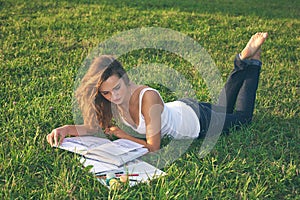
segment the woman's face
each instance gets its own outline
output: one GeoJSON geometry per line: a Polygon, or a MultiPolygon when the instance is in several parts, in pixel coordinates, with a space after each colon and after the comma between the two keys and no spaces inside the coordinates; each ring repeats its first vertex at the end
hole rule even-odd
{"type": "Polygon", "coordinates": [[[112,76],[102,83],[99,89],[99,90],[103,97],[112,103],[119,105],[123,103],[126,98],[126,95],[128,95],[128,87],[125,83],[123,79],[118,77],[117,75],[112,75],[112,76]]]}

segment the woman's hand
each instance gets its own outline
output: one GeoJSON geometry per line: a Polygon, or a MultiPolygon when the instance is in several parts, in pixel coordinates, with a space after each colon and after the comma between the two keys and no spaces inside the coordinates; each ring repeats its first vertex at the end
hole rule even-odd
{"type": "Polygon", "coordinates": [[[159,150],[160,146],[160,134],[156,134],[155,136],[149,137],[147,139],[147,141],[146,141],[142,139],[136,138],[130,135],[124,131],[119,128],[115,126],[108,128],[105,129],[105,134],[109,135],[110,136],[114,135],[115,136],[122,139],[127,139],[140,144],[144,145],[150,152],[159,150]]]}
{"type": "Polygon", "coordinates": [[[83,125],[66,125],[55,129],[49,134],[47,136],[47,142],[52,146],[56,146],[62,143],[64,138],[67,136],[74,136],[93,135],[97,133],[99,129],[95,128],[91,128],[87,126],[83,125]]]}
{"type": "Polygon", "coordinates": [[[70,126],[66,125],[61,127],[60,127],[53,130],[52,131],[51,133],[47,135],[47,142],[52,146],[57,146],[62,143],[63,139],[68,135],[70,134],[70,126]]]}
{"type": "Polygon", "coordinates": [[[119,138],[125,138],[129,135],[128,134],[116,126],[111,126],[113,127],[107,128],[105,130],[105,134],[112,136],[113,135],[119,138]]]}

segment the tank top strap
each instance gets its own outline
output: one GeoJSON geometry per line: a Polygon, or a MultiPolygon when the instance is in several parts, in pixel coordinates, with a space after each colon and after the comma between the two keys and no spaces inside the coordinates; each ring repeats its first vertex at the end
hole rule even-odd
{"type": "Polygon", "coordinates": [[[148,87],[145,88],[144,88],[140,91],[139,98],[139,115],[141,120],[142,114],[141,110],[142,106],[142,100],[143,96],[146,91],[155,91],[160,97],[163,103],[164,103],[164,102],[160,94],[156,89],[148,87]]]}

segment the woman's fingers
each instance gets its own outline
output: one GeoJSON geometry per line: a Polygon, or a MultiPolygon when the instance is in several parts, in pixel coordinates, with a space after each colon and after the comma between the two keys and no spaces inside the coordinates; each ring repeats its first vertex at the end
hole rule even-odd
{"type": "Polygon", "coordinates": [[[59,132],[57,129],[52,130],[54,131],[53,138],[54,136],[54,145],[57,146],[58,146],[59,132]]]}
{"type": "Polygon", "coordinates": [[[114,127],[110,127],[108,133],[109,131],[109,135],[113,135],[119,138],[121,137],[123,132],[122,132],[120,128],[116,126],[112,126],[114,127]]]}
{"type": "Polygon", "coordinates": [[[47,142],[52,146],[56,146],[60,145],[63,141],[63,140],[65,137],[70,131],[69,126],[66,125],[55,129],[53,129],[51,133],[47,135],[47,142]]]}
{"type": "Polygon", "coordinates": [[[111,135],[110,128],[105,128],[104,133],[108,135],[111,135]]]}
{"type": "Polygon", "coordinates": [[[58,129],[53,129],[51,133],[47,135],[47,142],[52,146],[58,146],[60,140],[61,141],[62,141],[64,137],[63,136],[63,135],[59,133],[62,132],[58,129]]]}
{"type": "Polygon", "coordinates": [[[47,135],[47,142],[52,146],[53,146],[53,142],[52,138],[51,133],[47,135]]]}

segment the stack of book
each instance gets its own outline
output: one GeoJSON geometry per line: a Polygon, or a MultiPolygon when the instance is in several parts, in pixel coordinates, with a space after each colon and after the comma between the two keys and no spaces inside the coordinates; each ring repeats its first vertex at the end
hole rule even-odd
{"type": "MultiPolygon", "coordinates": [[[[84,167],[91,166],[90,172],[94,173],[98,177],[102,177],[109,173],[122,174],[135,174],[131,177],[129,182],[130,186],[136,185],[138,183],[142,182],[146,182],[152,179],[165,175],[165,173],[159,169],[145,162],[138,159],[142,156],[148,153],[148,149],[142,145],[129,140],[123,139],[119,139],[112,141],[106,138],[102,138],[94,136],[82,136],[78,137],[73,137],[65,138],[62,144],[56,147],[78,154],[82,155],[80,161],[84,167]]],[[[99,181],[108,187],[108,186],[103,178],[98,178],[99,181]]]]}

